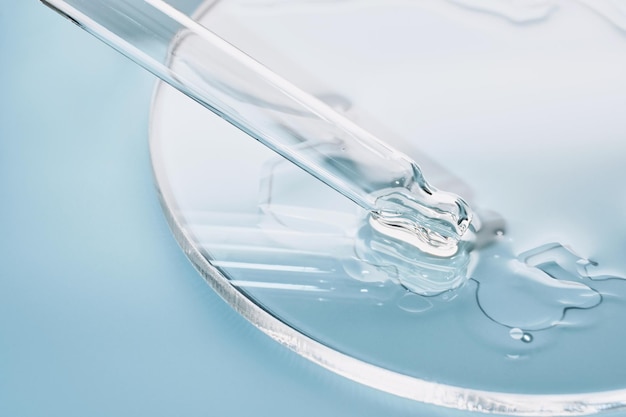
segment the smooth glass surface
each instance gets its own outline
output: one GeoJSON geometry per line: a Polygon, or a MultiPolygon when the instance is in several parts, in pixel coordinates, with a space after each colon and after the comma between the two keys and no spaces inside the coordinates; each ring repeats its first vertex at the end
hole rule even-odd
{"type": "Polygon", "coordinates": [[[626,59],[622,53],[626,40],[616,16],[582,2],[506,2],[502,10],[459,0],[424,2],[221,2],[195,15],[204,24],[275,71],[421,162],[426,176],[437,186],[467,197],[478,212],[483,232],[473,250],[444,263],[416,256],[403,245],[363,224],[361,209],[169,88],[160,87],[155,98],[151,124],[152,154],[158,184],[174,231],[189,256],[221,295],[259,327],[300,354],[347,377],[402,396],[456,408],[515,414],[583,414],[621,407],[625,400],[624,331],[626,283],[626,227],[622,219],[626,204],[623,188],[626,125],[621,121],[626,107],[626,59]],[[458,289],[429,297],[418,295],[421,278],[454,279],[460,272],[468,281],[458,289]]]}

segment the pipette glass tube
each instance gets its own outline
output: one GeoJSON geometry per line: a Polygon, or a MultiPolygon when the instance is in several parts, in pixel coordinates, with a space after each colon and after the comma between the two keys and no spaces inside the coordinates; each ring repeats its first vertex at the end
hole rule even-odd
{"type": "Polygon", "coordinates": [[[457,195],[435,189],[426,182],[418,165],[407,156],[392,148],[322,102],[290,83],[163,0],[41,0],[46,4],[168,83],[356,203],[370,213],[369,223],[378,231],[408,243],[427,253],[437,256],[451,256],[457,252],[457,245],[470,226],[472,215],[467,203],[457,195]]]}

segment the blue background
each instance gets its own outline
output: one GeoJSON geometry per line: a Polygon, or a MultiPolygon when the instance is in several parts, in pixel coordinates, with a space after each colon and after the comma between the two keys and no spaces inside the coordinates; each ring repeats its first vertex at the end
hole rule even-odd
{"type": "Polygon", "coordinates": [[[201,279],[175,243],[159,206],[152,177],[147,140],[148,115],[154,80],[149,74],[34,0],[0,0],[0,295],[0,416],[251,416],[351,416],[458,415],[375,391],[333,374],[305,360],[270,339],[232,311],[201,279]]]}

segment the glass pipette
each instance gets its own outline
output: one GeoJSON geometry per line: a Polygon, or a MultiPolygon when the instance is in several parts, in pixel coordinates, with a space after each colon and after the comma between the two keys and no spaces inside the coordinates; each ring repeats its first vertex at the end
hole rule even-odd
{"type": "Polygon", "coordinates": [[[438,190],[428,184],[417,164],[404,154],[394,149],[311,95],[296,87],[164,0],[41,0],[41,1],[204,106],[356,203],[370,213],[369,222],[377,231],[409,243],[427,253],[438,256],[451,256],[457,252],[457,245],[469,228],[472,214],[466,202],[457,195],[438,190]]]}

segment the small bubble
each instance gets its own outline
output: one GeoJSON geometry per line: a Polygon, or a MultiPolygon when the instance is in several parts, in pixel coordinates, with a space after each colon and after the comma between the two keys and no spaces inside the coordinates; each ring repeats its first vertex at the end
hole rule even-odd
{"type": "Polygon", "coordinates": [[[504,235],[504,230],[500,229],[498,231],[497,229],[495,233],[497,237],[498,235],[499,237],[504,235]]]}
{"type": "Polygon", "coordinates": [[[368,291],[368,289],[360,289],[360,292],[363,293],[367,293],[368,291]]]}
{"type": "Polygon", "coordinates": [[[525,343],[531,343],[533,340],[533,336],[529,333],[524,333],[522,337],[521,336],[521,341],[525,343]]]}
{"type": "Polygon", "coordinates": [[[525,334],[521,329],[517,328],[512,328],[509,333],[511,338],[512,338],[515,340],[521,340],[524,336],[525,334]]]}

